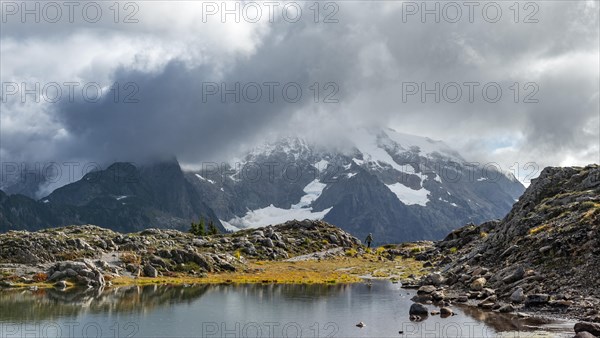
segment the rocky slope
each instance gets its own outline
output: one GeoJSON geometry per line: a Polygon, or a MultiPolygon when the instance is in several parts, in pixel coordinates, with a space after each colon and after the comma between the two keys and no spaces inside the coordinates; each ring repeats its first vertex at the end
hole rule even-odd
{"type": "Polygon", "coordinates": [[[231,234],[200,237],[175,230],[147,229],[139,233],[123,234],[91,225],[48,229],[35,232],[13,231],[0,235],[0,269],[5,272],[4,280],[0,286],[10,286],[12,282],[32,282],[37,280],[55,282],[69,280],[75,283],[98,287],[106,284],[106,279],[122,276],[145,276],[149,277],[168,276],[181,273],[199,276],[206,273],[244,270],[247,259],[277,260],[327,250],[358,247],[360,241],[340,229],[323,222],[306,220],[289,222],[277,226],[241,231],[231,234]]]}
{"type": "Polygon", "coordinates": [[[478,226],[471,224],[454,231],[442,241],[425,245],[416,253],[398,249],[400,254],[412,255],[435,266],[437,272],[420,281],[422,295],[421,300],[472,302],[481,307],[505,312],[530,311],[552,315],[557,314],[600,323],[600,186],[600,168],[597,164],[584,167],[546,168],[532,183],[509,214],[501,221],[486,222],[478,226]]]}
{"type": "Polygon", "coordinates": [[[37,201],[22,195],[14,195],[8,196],[0,191],[0,232],[19,229],[32,230],[75,224],[95,224],[118,231],[131,232],[153,227],[184,230],[188,228],[191,221],[202,218],[213,220],[220,230],[224,229],[218,218],[210,207],[205,204],[191,184],[186,179],[176,159],[138,167],[128,163],[115,163],[105,170],[90,172],[80,180],[57,189],[49,195],[37,201]]]}

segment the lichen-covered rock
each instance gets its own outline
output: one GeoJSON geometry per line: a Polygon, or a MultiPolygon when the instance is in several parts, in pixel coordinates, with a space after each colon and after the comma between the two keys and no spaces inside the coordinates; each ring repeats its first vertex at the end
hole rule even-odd
{"type": "Polygon", "coordinates": [[[471,290],[478,291],[479,291],[483,290],[484,286],[485,286],[487,281],[485,278],[481,277],[476,279],[470,284],[470,286],[471,290]]]}
{"type": "MultiPolygon", "coordinates": [[[[542,312],[553,314],[558,312],[584,320],[599,315],[593,309],[600,308],[600,256],[600,166],[595,164],[582,167],[546,167],[514,205],[511,211],[504,219],[486,222],[479,225],[469,224],[452,232],[443,240],[429,246],[421,245],[418,255],[426,257],[442,274],[449,289],[459,292],[472,291],[481,292],[483,287],[495,289],[499,302],[511,303],[516,310],[542,312]],[[562,295],[569,295],[568,299],[561,299],[562,295]],[[483,278],[487,281],[481,284],[479,278],[483,278]]],[[[422,285],[431,284],[431,280],[422,280],[422,285]]],[[[406,244],[406,252],[412,247],[406,244]]]]}
{"type": "Polygon", "coordinates": [[[147,277],[152,277],[154,278],[158,276],[158,272],[156,268],[155,268],[151,265],[148,264],[143,267],[144,275],[147,277]]]}
{"type": "Polygon", "coordinates": [[[34,232],[20,231],[11,231],[0,235],[0,262],[5,263],[27,264],[34,268],[45,266],[44,271],[49,277],[48,282],[68,280],[78,284],[94,287],[105,286],[104,275],[116,276],[121,273],[132,277],[145,276],[152,277],[173,272],[196,274],[215,272],[236,271],[245,267],[248,258],[263,260],[278,260],[320,252],[337,252],[336,255],[342,255],[345,248],[359,248],[360,241],[337,227],[321,221],[302,220],[304,221],[290,221],[283,224],[257,229],[242,230],[236,233],[199,237],[175,230],[161,229],[146,229],[138,233],[124,234],[90,225],[46,229],[34,232]]]}

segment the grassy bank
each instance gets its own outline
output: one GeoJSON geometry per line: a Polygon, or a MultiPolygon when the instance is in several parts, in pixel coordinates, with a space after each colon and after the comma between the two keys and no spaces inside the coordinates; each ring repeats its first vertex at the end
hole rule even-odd
{"type": "Polygon", "coordinates": [[[114,286],[127,285],[166,284],[209,284],[232,283],[268,283],[291,284],[319,284],[352,283],[361,281],[363,277],[382,278],[397,280],[404,279],[411,275],[419,276],[423,274],[424,270],[421,263],[412,259],[405,259],[398,257],[392,261],[375,254],[366,254],[356,257],[337,257],[320,260],[292,261],[250,261],[247,268],[243,271],[228,273],[214,273],[201,277],[183,275],[173,276],[162,276],[154,278],[144,277],[132,278],[118,277],[111,280],[114,286]]]}

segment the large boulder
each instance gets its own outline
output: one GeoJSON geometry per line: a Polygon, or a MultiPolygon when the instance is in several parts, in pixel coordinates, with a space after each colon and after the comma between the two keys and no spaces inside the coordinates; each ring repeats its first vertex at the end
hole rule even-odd
{"type": "Polygon", "coordinates": [[[428,284],[436,286],[439,286],[443,284],[446,280],[441,274],[436,272],[429,275],[425,278],[425,283],[428,284]]]}
{"type": "Polygon", "coordinates": [[[578,322],[580,323],[576,323],[574,327],[574,331],[577,333],[582,332],[588,332],[596,336],[600,336],[600,324],[596,323],[584,322],[578,322]]]}
{"type": "Polygon", "coordinates": [[[435,286],[431,285],[424,285],[419,288],[417,292],[419,294],[430,294],[437,290],[437,289],[435,286]]]}
{"type": "Polygon", "coordinates": [[[85,259],[82,262],[78,261],[65,261],[54,264],[48,271],[49,278],[49,282],[63,281],[67,279],[74,281],[78,284],[90,287],[97,288],[105,286],[106,282],[102,273],[92,261],[85,259]]]}
{"type": "Polygon", "coordinates": [[[143,268],[144,275],[147,277],[150,277],[155,278],[158,276],[158,272],[156,268],[149,264],[146,264],[143,268]]]}
{"type": "Polygon", "coordinates": [[[428,316],[429,311],[428,311],[427,307],[421,304],[415,303],[413,303],[410,308],[409,311],[409,315],[414,316],[419,316],[423,317],[424,316],[428,316]]]}
{"type": "Polygon", "coordinates": [[[549,295],[547,294],[531,294],[533,295],[528,295],[526,300],[525,303],[527,306],[534,306],[543,305],[549,302],[549,295]]]}
{"type": "Polygon", "coordinates": [[[506,277],[501,280],[506,284],[510,284],[522,279],[525,275],[525,271],[523,267],[518,267],[513,273],[506,277]]]}
{"type": "Polygon", "coordinates": [[[510,299],[513,303],[522,303],[525,299],[525,295],[523,289],[520,287],[519,287],[511,294],[510,299]]]}

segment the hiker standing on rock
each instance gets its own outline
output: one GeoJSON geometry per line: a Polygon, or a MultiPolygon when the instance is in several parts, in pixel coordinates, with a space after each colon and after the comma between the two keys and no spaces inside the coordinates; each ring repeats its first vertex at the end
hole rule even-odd
{"type": "Polygon", "coordinates": [[[372,232],[371,234],[370,232],[366,238],[365,242],[367,243],[367,246],[369,249],[373,240],[372,232]]]}

